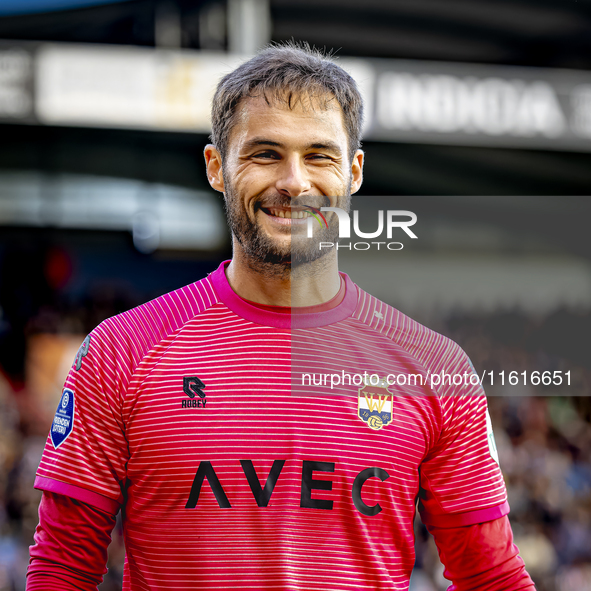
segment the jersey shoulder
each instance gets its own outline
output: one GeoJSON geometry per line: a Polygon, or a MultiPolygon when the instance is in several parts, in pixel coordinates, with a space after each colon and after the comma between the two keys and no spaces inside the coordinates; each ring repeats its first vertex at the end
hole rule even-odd
{"type": "Polygon", "coordinates": [[[106,361],[110,359],[119,370],[128,370],[131,374],[147,353],[159,344],[182,328],[189,321],[218,303],[218,297],[208,276],[201,280],[165,294],[120,314],[106,319],[93,330],[87,338],[86,350],[106,361]]]}
{"type": "Polygon", "coordinates": [[[414,358],[431,373],[447,372],[457,370],[466,366],[472,369],[468,356],[456,342],[445,336],[409,317],[395,308],[381,301],[358,287],[358,305],[355,315],[364,324],[392,341],[414,358]]]}

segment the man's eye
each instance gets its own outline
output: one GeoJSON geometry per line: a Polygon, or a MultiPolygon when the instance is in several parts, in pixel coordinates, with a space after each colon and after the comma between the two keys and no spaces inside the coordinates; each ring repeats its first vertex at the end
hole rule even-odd
{"type": "Polygon", "coordinates": [[[254,155],[254,158],[261,159],[278,159],[279,157],[277,153],[273,151],[263,151],[265,152],[260,152],[254,155]]]}
{"type": "Polygon", "coordinates": [[[315,154],[310,154],[306,157],[310,160],[314,160],[325,161],[331,160],[330,156],[329,156],[325,154],[313,153],[315,154]]]}

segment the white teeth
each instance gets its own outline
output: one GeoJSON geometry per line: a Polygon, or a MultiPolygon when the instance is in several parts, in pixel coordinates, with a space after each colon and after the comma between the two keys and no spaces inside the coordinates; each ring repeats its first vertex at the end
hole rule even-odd
{"type": "Polygon", "coordinates": [[[269,209],[269,213],[273,216],[278,217],[290,219],[298,219],[307,218],[311,215],[308,211],[296,210],[283,210],[269,209]]]}

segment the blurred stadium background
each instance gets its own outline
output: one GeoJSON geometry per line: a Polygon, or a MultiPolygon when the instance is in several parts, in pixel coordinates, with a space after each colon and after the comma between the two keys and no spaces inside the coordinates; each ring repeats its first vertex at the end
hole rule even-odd
{"type": "MultiPolygon", "coordinates": [[[[367,99],[365,184],[353,203],[369,232],[377,209],[409,209],[417,214],[416,241],[405,239],[403,251],[342,252],[342,267],[366,290],[461,343],[479,371],[571,371],[570,386],[486,385],[512,511],[511,516],[517,542],[540,591],[591,591],[591,200],[591,6],[588,0],[446,0],[314,0],[0,0],[0,591],[22,590],[40,494],[32,488],[34,475],[65,376],[82,339],[102,319],[204,276],[231,254],[221,201],[207,186],[201,152],[207,140],[210,95],[219,77],[266,42],[293,39],[332,49],[359,82],[367,99]]],[[[417,519],[417,563],[411,591],[438,591],[446,587],[434,545],[417,519]]],[[[120,526],[114,531],[103,591],[119,589],[124,550],[120,526]]]]}

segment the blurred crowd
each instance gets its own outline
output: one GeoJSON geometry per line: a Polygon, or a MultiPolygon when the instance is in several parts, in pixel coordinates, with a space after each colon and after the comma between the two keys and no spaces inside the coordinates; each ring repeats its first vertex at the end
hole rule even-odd
{"type": "MultiPolygon", "coordinates": [[[[539,591],[591,591],[591,361],[588,357],[591,313],[559,310],[542,318],[531,318],[517,312],[475,315],[458,313],[430,322],[431,326],[460,343],[470,356],[478,372],[571,371],[571,384],[540,386],[501,384],[499,379],[485,381],[500,460],[507,486],[515,540],[539,591]]],[[[11,375],[4,367],[0,375],[0,591],[20,591],[24,589],[29,547],[37,522],[37,509],[41,494],[33,488],[35,474],[51,419],[46,411],[39,412],[40,399],[31,390],[39,380],[28,383],[26,370],[21,376],[11,375]]],[[[135,303],[116,294],[111,297],[103,293],[72,313],[49,308],[41,310],[24,327],[28,342],[41,332],[72,333],[75,344],[102,318],[114,314],[135,303]]],[[[427,531],[417,518],[416,525],[417,562],[410,591],[438,591],[448,588],[435,546],[427,531]]],[[[121,525],[118,521],[109,552],[109,570],[101,587],[101,591],[114,591],[121,588],[122,567],[125,554],[121,525]]],[[[0,339],[10,333],[0,324],[0,339]]],[[[52,402],[54,408],[59,396],[59,386],[52,402]]],[[[27,342],[21,351],[27,354],[27,342]]]]}
{"type": "MultiPolygon", "coordinates": [[[[479,375],[493,371],[493,380],[484,381],[501,465],[507,487],[515,542],[539,591],[591,591],[591,364],[589,340],[591,315],[587,313],[559,310],[542,318],[529,318],[515,311],[477,316],[458,313],[439,323],[438,330],[458,341],[469,354],[479,375]],[[534,371],[571,372],[571,384],[537,386],[508,383],[507,376],[512,371],[530,376],[534,371]],[[500,383],[499,373],[505,370],[505,384],[500,383]]],[[[422,525],[417,523],[417,566],[410,591],[438,591],[448,588],[434,543],[422,525]]]]}

